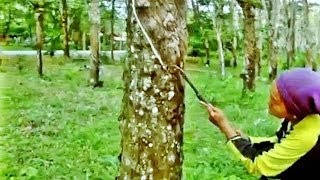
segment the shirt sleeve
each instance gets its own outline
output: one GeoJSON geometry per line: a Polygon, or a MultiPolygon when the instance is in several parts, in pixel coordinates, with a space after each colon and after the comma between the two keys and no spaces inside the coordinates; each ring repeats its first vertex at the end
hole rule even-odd
{"type": "Polygon", "coordinates": [[[253,146],[250,141],[240,137],[233,138],[227,142],[227,145],[236,156],[244,165],[247,168],[248,172],[254,175],[262,175],[271,177],[276,176],[280,174],[295,163],[298,159],[307,153],[316,143],[318,139],[320,132],[320,119],[318,114],[313,116],[309,116],[299,122],[289,134],[279,142],[275,143],[272,149],[262,152],[253,146]]]}

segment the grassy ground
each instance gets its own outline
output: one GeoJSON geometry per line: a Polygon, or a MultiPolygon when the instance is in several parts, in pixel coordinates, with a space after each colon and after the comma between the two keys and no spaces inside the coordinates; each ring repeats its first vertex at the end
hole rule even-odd
{"type": "MultiPolygon", "coordinates": [[[[105,77],[105,84],[103,88],[94,90],[86,85],[88,71],[78,71],[83,62],[64,62],[60,59],[46,60],[45,67],[45,75],[43,79],[38,78],[35,72],[35,60],[29,61],[25,60],[19,63],[14,60],[4,62],[0,69],[0,79],[5,76],[6,82],[1,84],[1,101],[2,106],[0,136],[0,179],[42,179],[114,179],[117,173],[120,137],[117,118],[119,114],[122,95],[122,66],[108,65],[105,77]]],[[[226,149],[224,137],[207,120],[206,110],[200,106],[191,89],[187,87],[185,100],[186,108],[184,135],[184,179],[231,179],[257,179],[248,175],[242,165],[235,161],[231,153],[226,149]]],[[[217,72],[195,66],[188,65],[190,78],[205,96],[224,109],[234,125],[253,135],[271,135],[278,124],[276,120],[268,116],[266,107],[268,88],[268,83],[258,80],[257,92],[241,98],[242,83],[237,75],[233,76],[230,74],[238,74],[237,70],[228,69],[229,73],[225,80],[220,80],[217,72]]]]}
{"type": "Polygon", "coordinates": [[[0,46],[0,50],[33,50],[32,47],[18,46],[20,45],[15,44],[5,45],[5,43],[1,43],[0,46]]]}

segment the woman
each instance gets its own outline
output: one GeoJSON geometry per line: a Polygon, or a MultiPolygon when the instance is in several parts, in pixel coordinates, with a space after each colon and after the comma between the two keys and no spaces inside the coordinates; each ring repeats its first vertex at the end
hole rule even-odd
{"type": "Polygon", "coordinates": [[[297,68],[285,72],[278,77],[273,83],[270,90],[269,113],[277,118],[284,119],[280,128],[274,137],[264,138],[259,138],[245,137],[232,128],[227,118],[221,110],[209,104],[201,103],[206,106],[209,114],[209,120],[221,130],[226,136],[228,140],[227,145],[240,160],[251,174],[261,176],[261,179],[273,178],[282,179],[319,179],[320,169],[320,99],[320,74],[306,68],[297,68]]]}

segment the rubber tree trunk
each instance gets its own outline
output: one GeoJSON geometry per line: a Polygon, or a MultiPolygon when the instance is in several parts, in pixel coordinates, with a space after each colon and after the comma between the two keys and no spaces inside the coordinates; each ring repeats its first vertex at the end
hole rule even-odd
{"type": "Polygon", "coordinates": [[[220,64],[221,76],[224,77],[225,77],[225,65],[224,54],[222,40],[221,35],[222,37],[221,32],[221,27],[217,21],[215,21],[215,28],[217,41],[218,47],[219,60],[220,64]]]}
{"type": "Polygon", "coordinates": [[[110,23],[111,29],[110,43],[111,51],[111,60],[114,61],[114,30],[115,14],[115,0],[112,0],[112,4],[111,19],[110,23]]]}
{"type": "Polygon", "coordinates": [[[317,69],[317,65],[314,59],[313,51],[314,43],[315,45],[314,38],[315,38],[314,34],[311,29],[309,17],[309,4],[308,0],[304,0],[304,33],[305,31],[304,35],[306,42],[306,48],[305,46],[306,54],[306,67],[313,68],[311,69],[315,70],[317,69]]]}
{"type": "Polygon", "coordinates": [[[213,10],[212,17],[213,28],[216,34],[217,43],[218,47],[218,51],[220,67],[221,75],[222,79],[225,75],[225,63],[224,54],[222,38],[221,29],[221,19],[218,17],[221,13],[221,8],[218,3],[216,3],[213,10]]]}
{"type": "Polygon", "coordinates": [[[286,69],[289,69],[294,61],[295,55],[295,18],[296,20],[295,13],[295,2],[292,1],[294,0],[290,0],[285,4],[286,12],[287,27],[286,42],[287,40],[286,49],[286,69]]]}
{"type": "Polygon", "coordinates": [[[238,20],[238,14],[236,8],[236,2],[232,0],[231,2],[230,0],[230,11],[232,18],[232,34],[233,38],[232,45],[232,51],[231,51],[233,58],[233,64],[232,62],[233,67],[237,67],[237,54],[238,34],[239,29],[238,20]]]}
{"type": "Polygon", "coordinates": [[[82,50],[86,50],[86,45],[87,47],[86,42],[86,32],[83,32],[82,35],[82,50]]]}
{"type": "Polygon", "coordinates": [[[187,53],[187,36],[186,19],[187,5],[185,0],[139,0],[135,2],[130,0],[128,4],[128,19],[127,23],[128,45],[128,58],[125,64],[123,78],[125,84],[122,108],[122,112],[119,118],[120,122],[120,130],[122,135],[121,146],[121,158],[119,179],[166,179],[175,180],[182,179],[183,148],[183,129],[185,105],[184,104],[184,84],[179,72],[172,65],[176,65],[182,68],[184,67],[184,58],[187,53]],[[143,32],[141,26],[145,28],[147,36],[143,32]],[[133,10],[132,5],[136,10],[137,19],[133,10]],[[150,37],[148,42],[146,36],[150,37]]]}
{"type": "Polygon", "coordinates": [[[8,18],[6,22],[5,21],[5,26],[3,35],[4,39],[5,37],[6,45],[9,45],[10,40],[8,39],[10,39],[9,35],[10,29],[12,18],[12,2],[9,2],[8,5],[8,18]]]}
{"type": "Polygon", "coordinates": [[[264,26],[263,21],[263,11],[260,9],[259,9],[255,11],[257,20],[255,23],[257,32],[257,40],[258,56],[256,65],[257,75],[259,78],[261,74],[262,64],[261,66],[262,61],[263,49],[262,51],[263,45],[263,32],[262,30],[264,26]]]}
{"type": "Polygon", "coordinates": [[[43,31],[44,13],[44,6],[42,2],[38,2],[40,3],[34,4],[35,11],[36,29],[36,40],[37,58],[37,63],[38,61],[37,69],[39,76],[43,76],[43,60],[42,56],[43,42],[43,31]]]}
{"type": "Polygon", "coordinates": [[[246,73],[248,77],[246,81],[246,85],[247,87],[250,91],[254,91],[255,89],[255,79],[256,75],[255,72],[255,68],[258,56],[257,40],[256,38],[255,31],[256,33],[255,27],[254,20],[255,22],[254,5],[249,3],[251,1],[237,0],[242,9],[244,16],[244,26],[245,56],[246,61],[247,59],[246,68],[246,73]]]}
{"type": "Polygon", "coordinates": [[[100,9],[99,11],[100,1],[98,0],[91,0],[89,7],[89,19],[91,23],[90,30],[90,50],[91,54],[90,59],[90,77],[89,81],[92,86],[95,87],[100,86],[99,79],[99,69],[100,61],[99,52],[100,36],[99,38],[100,32],[100,9]]]}
{"type": "Polygon", "coordinates": [[[280,1],[276,0],[270,0],[268,6],[268,10],[269,30],[269,36],[268,40],[269,54],[269,80],[271,81],[275,79],[277,75],[278,65],[278,48],[279,50],[278,43],[278,28],[277,30],[278,17],[280,13],[280,1]]]}
{"type": "Polygon", "coordinates": [[[61,20],[64,34],[64,38],[63,42],[64,46],[64,56],[70,58],[69,38],[68,23],[68,8],[66,0],[61,0],[62,9],[61,20]]]}

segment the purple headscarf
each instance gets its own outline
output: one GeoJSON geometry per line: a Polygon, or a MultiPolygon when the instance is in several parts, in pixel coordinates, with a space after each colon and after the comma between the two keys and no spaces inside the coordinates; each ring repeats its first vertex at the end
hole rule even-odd
{"type": "Polygon", "coordinates": [[[313,114],[320,114],[320,73],[315,72],[308,68],[294,68],[296,69],[289,70],[280,75],[276,82],[279,93],[284,102],[286,108],[289,113],[296,116],[300,120],[308,115],[313,114]]]}

